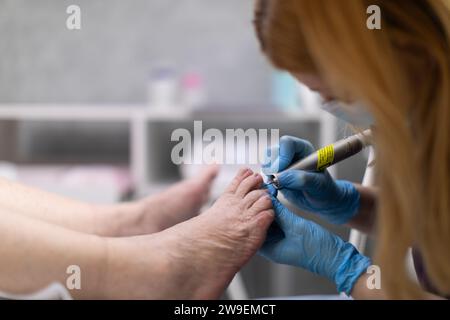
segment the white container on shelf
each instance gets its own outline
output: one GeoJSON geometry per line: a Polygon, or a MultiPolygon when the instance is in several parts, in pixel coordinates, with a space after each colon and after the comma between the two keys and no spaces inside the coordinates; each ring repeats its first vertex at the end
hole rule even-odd
{"type": "Polygon", "coordinates": [[[149,79],[147,86],[148,94],[148,103],[152,108],[160,110],[165,110],[174,106],[177,104],[177,98],[179,90],[179,86],[177,76],[175,71],[173,67],[167,66],[159,66],[161,67],[156,67],[151,71],[149,79]]]}

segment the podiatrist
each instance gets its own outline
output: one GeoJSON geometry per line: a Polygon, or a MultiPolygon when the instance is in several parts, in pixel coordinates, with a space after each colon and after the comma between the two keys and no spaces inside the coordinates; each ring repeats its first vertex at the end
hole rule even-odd
{"type": "MultiPolygon", "coordinates": [[[[376,155],[376,188],[367,188],[342,180],[334,180],[327,171],[313,172],[290,170],[278,176],[280,191],[289,202],[302,210],[310,212],[333,224],[345,224],[373,235],[376,240],[376,251],[372,259],[362,255],[350,244],[320,226],[293,213],[280,203],[274,195],[273,201],[276,217],[260,253],[272,261],[304,268],[326,277],[335,283],[338,291],[359,298],[437,298],[450,296],[450,125],[450,0],[425,0],[421,1],[389,0],[368,1],[364,0],[340,1],[314,0],[257,0],[255,18],[256,31],[263,52],[275,67],[289,72],[301,82],[318,92],[329,102],[344,102],[330,110],[363,129],[371,124],[376,155]],[[367,284],[367,268],[372,264],[379,266],[381,271],[381,289],[371,291],[367,284]],[[374,5],[379,9],[380,29],[368,28],[368,7],[374,5]],[[410,277],[405,261],[412,247],[415,269],[419,284],[410,277]]],[[[265,172],[271,174],[284,170],[291,164],[314,151],[310,142],[294,137],[283,137],[276,149],[277,157],[264,165],[265,172]]]]}

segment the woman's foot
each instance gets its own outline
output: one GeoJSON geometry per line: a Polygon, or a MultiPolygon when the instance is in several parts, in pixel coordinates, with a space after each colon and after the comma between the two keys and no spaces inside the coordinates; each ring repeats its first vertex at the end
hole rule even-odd
{"type": "Polygon", "coordinates": [[[203,170],[196,177],[179,182],[159,194],[148,197],[140,201],[141,206],[149,224],[153,224],[156,227],[156,231],[160,231],[198,215],[201,209],[209,199],[212,184],[217,175],[219,170],[218,166],[212,165],[203,170]]]}
{"type": "Polygon", "coordinates": [[[108,269],[103,290],[107,293],[106,298],[195,299],[213,299],[219,297],[237,272],[257,251],[265,239],[266,232],[274,217],[271,200],[266,191],[259,189],[263,178],[247,169],[240,171],[223,195],[217,200],[213,206],[201,215],[156,234],[124,239],[109,239],[108,246],[109,250],[108,269]]]}
{"type": "Polygon", "coordinates": [[[95,229],[92,233],[102,236],[115,237],[133,236],[140,235],[149,234],[161,231],[174,225],[189,219],[199,214],[201,208],[208,200],[211,187],[219,169],[217,166],[210,166],[205,169],[194,179],[190,179],[179,182],[161,193],[149,196],[141,200],[125,203],[113,205],[97,205],[93,206],[94,222],[95,229]]]}

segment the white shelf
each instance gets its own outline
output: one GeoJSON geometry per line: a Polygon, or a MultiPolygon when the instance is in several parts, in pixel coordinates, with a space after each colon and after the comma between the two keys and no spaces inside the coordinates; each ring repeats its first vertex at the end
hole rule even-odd
{"type": "Polygon", "coordinates": [[[33,121],[73,121],[96,122],[126,122],[138,119],[146,121],[174,121],[194,118],[221,120],[233,120],[237,119],[242,120],[289,121],[322,121],[322,112],[304,112],[300,111],[289,112],[261,110],[261,113],[256,110],[244,111],[217,112],[213,110],[204,110],[192,111],[180,106],[168,106],[165,110],[155,109],[145,105],[68,105],[64,104],[60,105],[56,104],[51,105],[35,104],[0,104],[0,120],[33,121]]]}
{"type": "Polygon", "coordinates": [[[274,123],[285,122],[297,123],[306,122],[316,122],[320,124],[320,145],[324,145],[334,141],[335,133],[335,121],[332,116],[320,111],[301,110],[288,112],[266,109],[246,109],[225,111],[210,109],[192,111],[182,106],[169,106],[163,109],[152,108],[146,104],[122,105],[80,105],[58,104],[0,104],[0,121],[56,121],[60,122],[67,121],[92,122],[128,122],[130,133],[130,162],[133,181],[138,190],[146,190],[151,182],[146,180],[149,176],[150,151],[158,146],[149,146],[147,127],[153,122],[168,122],[200,120],[233,123],[237,120],[251,123],[256,122],[274,123]]]}
{"type": "Polygon", "coordinates": [[[174,108],[168,107],[166,111],[153,110],[145,105],[55,105],[25,104],[16,104],[12,105],[0,104],[0,120],[29,120],[52,121],[94,121],[98,122],[125,121],[130,121],[137,118],[144,120],[149,120],[153,119],[158,120],[183,119],[190,113],[179,108],[174,108]],[[171,111],[176,109],[176,112],[171,111]]]}

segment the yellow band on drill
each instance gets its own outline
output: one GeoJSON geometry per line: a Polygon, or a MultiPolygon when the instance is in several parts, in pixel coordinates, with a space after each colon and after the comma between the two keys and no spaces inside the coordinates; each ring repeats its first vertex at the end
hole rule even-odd
{"type": "Polygon", "coordinates": [[[335,154],[333,145],[329,145],[325,147],[319,150],[318,151],[317,171],[322,171],[333,163],[335,154]]]}

